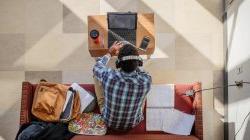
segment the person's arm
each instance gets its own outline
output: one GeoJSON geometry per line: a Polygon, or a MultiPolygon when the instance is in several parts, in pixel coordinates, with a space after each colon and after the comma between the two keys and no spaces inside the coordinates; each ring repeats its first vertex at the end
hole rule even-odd
{"type": "Polygon", "coordinates": [[[97,58],[96,63],[93,69],[93,72],[96,79],[97,77],[97,80],[102,81],[105,74],[107,74],[110,70],[111,72],[111,69],[107,67],[107,65],[110,59],[113,55],[117,55],[119,53],[119,49],[122,47],[122,43],[116,41],[110,48],[108,53],[102,57],[97,58]]]}
{"type": "Polygon", "coordinates": [[[110,70],[109,69],[107,66],[108,63],[111,57],[112,56],[108,53],[102,57],[97,58],[96,63],[94,66],[93,71],[93,73],[96,79],[97,77],[98,81],[102,81],[103,75],[110,70]]]}

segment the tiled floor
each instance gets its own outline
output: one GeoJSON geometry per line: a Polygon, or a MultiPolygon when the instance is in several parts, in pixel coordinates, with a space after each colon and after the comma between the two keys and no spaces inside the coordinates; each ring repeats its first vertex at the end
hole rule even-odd
{"type": "MultiPolygon", "coordinates": [[[[47,81],[69,83],[75,82],[82,83],[93,83],[92,74],[92,68],[95,62],[88,52],[87,31],[87,15],[104,14],[113,11],[132,11],[145,13],[154,12],[155,16],[156,42],[157,47],[154,54],[150,60],[145,60],[144,67],[153,76],[153,83],[188,83],[198,81],[202,81],[204,87],[209,87],[221,80],[219,74],[223,64],[223,45],[222,39],[223,35],[223,27],[217,15],[222,15],[221,0],[214,0],[212,3],[208,0],[204,2],[193,0],[183,2],[183,0],[124,0],[122,1],[112,0],[19,0],[1,0],[0,4],[0,87],[2,96],[0,99],[0,140],[13,140],[18,127],[19,117],[21,83],[25,80],[35,83],[42,78],[49,80],[47,81]],[[218,5],[215,5],[214,1],[218,1],[218,5]]],[[[219,97],[215,97],[211,94],[205,94],[203,97],[204,103],[209,111],[204,112],[204,140],[208,139],[219,140],[223,138],[223,134],[214,133],[214,130],[222,130],[223,128],[220,124],[219,117],[214,115],[214,99],[219,97]]],[[[115,58],[111,60],[109,66],[114,67],[115,58]]]]}
{"type": "Polygon", "coordinates": [[[25,21],[26,23],[25,14],[25,8],[26,4],[25,0],[6,0],[8,1],[3,0],[1,1],[0,2],[1,7],[0,10],[0,31],[2,33],[24,33],[25,31],[25,21]]]}
{"type": "Polygon", "coordinates": [[[25,81],[28,81],[32,83],[36,83],[40,81],[42,79],[44,79],[51,82],[60,82],[58,83],[62,82],[62,71],[26,71],[25,74],[25,81]]]}
{"type": "Polygon", "coordinates": [[[18,129],[19,118],[21,99],[20,101],[21,93],[20,95],[22,81],[24,81],[24,72],[16,71],[0,71],[0,81],[1,89],[0,108],[0,124],[2,128],[1,128],[0,132],[1,136],[5,139],[13,139],[18,129]]]}
{"type": "Polygon", "coordinates": [[[24,55],[25,51],[25,38],[24,34],[9,34],[3,33],[5,34],[0,34],[0,65],[1,63],[0,68],[2,70],[24,70],[24,60],[22,56],[24,55]]]}

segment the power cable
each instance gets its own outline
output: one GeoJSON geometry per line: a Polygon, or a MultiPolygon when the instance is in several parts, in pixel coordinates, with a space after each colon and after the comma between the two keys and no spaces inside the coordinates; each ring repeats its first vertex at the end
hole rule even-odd
{"type": "Polygon", "coordinates": [[[243,125],[245,122],[247,118],[250,114],[250,112],[248,112],[248,113],[245,117],[242,123],[241,124],[240,128],[238,130],[234,136],[234,138],[235,140],[238,133],[239,133],[243,126],[243,125]]]}
{"type": "Polygon", "coordinates": [[[235,86],[240,87],[242,87],[244,83],[246,84],[250,84],[250,82],[239,81],[235,81],[235,84],[231,84],[227,85],[214,87],[210,88],[208,88],[197,90],[188,90],[184,93],[182,95],[190,96],[194,96],[194,94],[198,92],[210,90],[222,88],[231,87],[235,86]]]}
{"type": "MultiPolygon", "coordinates": [[[[222,88],[237,86],[238,87],[243,87],[243,84],[250,84],[250,82],[246,82],[241,80],[242,81],[235,81],[235,84],[231,84],[222,86],[215,87],[202,89],[198,90],[189,90],[187,91],[183,94],[181,95],[190,96],[194,96],[194,94],[198,92],[210,90],[222,88]]],[[[240,128],[238,130],[235,134],[234,136],[234,140],[235,140],[236,137],[242,128],[247,118],[250,114],[250,112],[248,112],[243,121],[241,124],[240,128]]]]}

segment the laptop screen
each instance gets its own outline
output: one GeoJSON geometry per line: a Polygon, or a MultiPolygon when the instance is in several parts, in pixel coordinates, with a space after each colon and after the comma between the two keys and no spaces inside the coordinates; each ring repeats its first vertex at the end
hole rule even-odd
{"type": "Polygon", "coordinates": [[[137,21],[137,14],[135,13],[108,13],[108,28],[111,29],[136,29],[137,21]]]}

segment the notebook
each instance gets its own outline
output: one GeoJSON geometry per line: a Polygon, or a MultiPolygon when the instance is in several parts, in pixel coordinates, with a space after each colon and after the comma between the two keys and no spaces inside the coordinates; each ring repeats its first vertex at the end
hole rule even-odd
{"type": "Polygon", "coordinates": [[[66,94],[67,94],[66,96],[66,100],[63,107],[63,112],[61,113],[60,120],[63,121],[69,121],[71,118],[73,108],[74,102],[74,96],[76,93],[71,89],[69,89],[66,94]]]}
{"type": "Polygon", "coordinates": [[[73,84],[69,87],[71,87],[75,90],[79,92],[80,99],[81,103],[81,107],[80,110],[82,113],[93,100],[94,102],[94,98],[93,95],[92,95],[87,91],[81,87],[81,86],[76,83],[71,83],[73,84]]]}

